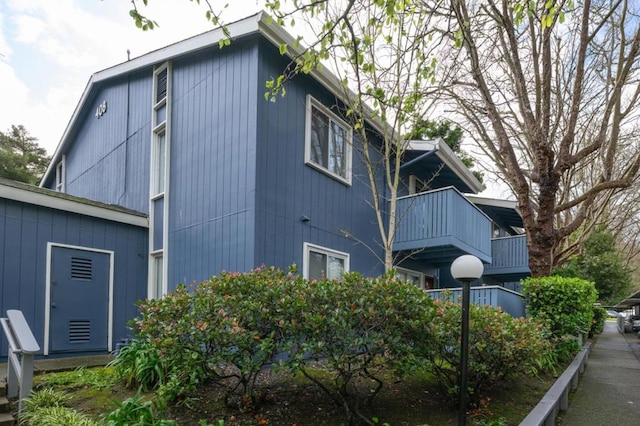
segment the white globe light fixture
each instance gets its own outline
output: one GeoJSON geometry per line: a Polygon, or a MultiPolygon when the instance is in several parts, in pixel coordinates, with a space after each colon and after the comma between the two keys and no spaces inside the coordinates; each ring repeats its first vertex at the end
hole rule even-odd
{"type": "Polygon", "coordinates": [[[459,387],[460,391],[459,425],[466,426],[467,392],[467,378],[469,338],[469,315],[470,283],[481,278],[484,268],[482,262],[476,256],[470,255],[462,255],[454,260],[450,268],[452,277],[462,283],[462,307],[461,336],[460,369],[459,387]]]}
{"type": "Polygon", "coordinates": [[[482,262],[476,256],[470,255],[462,255],[454,260],[451,266],[451,273],[454,279],[461,282],[464,281],[475,281],[481,277],[484,269],[482,262]]]}

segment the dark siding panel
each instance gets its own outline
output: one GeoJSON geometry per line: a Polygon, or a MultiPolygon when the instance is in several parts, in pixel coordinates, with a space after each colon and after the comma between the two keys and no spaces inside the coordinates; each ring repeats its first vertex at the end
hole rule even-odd
{"type": "Polygon", "coordinates": [[[237,42],[232,49],[213,49],[173,63],[173,89],[169,207],[169,288],[173,289],[178,282],[189,283],[202,280],[223,270],[246,270],[253,267],[253,219],[255,187],[256,90],[257,49],[250,43],[237,42]]]}
{"type": "Polygon", "coordinates": [[[379,256],[384,255],[373,240],[380,240],[374,212],[368,204],[372,198],[365,169],[358,161],[358,154],[353,153],[353,175],[352,186],[347,186],[304,164],[305,121],[306,95],[310,94],[328,107],[336,105],[336,99],[318,84],[306,76],[299,76],[289,83],[286,95],[274,103],[263,100],[264,82],[273,76],[279,74],[285,65],[274,47],[265,43],[261,45],[259,78],[256,83],[258,87],[258,121],[256,211],[256,264],[264,263],[284,268],[295,262],[302,271],[303,243],[307,242],[350,253],[351,269],[369,275],[379,274],[384,267],[365,246],[345,237],[343,231],[348,232],[374,249],[379,256]],[[304,215],[311,219],[307,222],[299,220],[304,215]]]}
{"type": "MultiPolygon", "coordinates": [[[[135,302],[146,296],[147,254],[147,233],[146,229],[60,211],[0,198],[0,312],[5,313],[7,309],[21,309],[42,348],[44,333],[44,315],[47,242],[72,245],[80,245],[96,249],[111,250],[115,252],[114,279],[114,343],[128,335],[126,323],[136,315],[135,302]]],[[[7,346],[4,336],[0,341],[0,357],[6,356],[7,346]]]]}
{"type": "Polygon", "coordinates": [[[66,154],[66,187],[67,193],[107,203],[120,205],[142,212],[148,211],[149,160],[150,156],[152,71],[150,69],[140,75],[134,75],[113,81],[110,85],[97,92],[96,96],[83,113],[70,150],[66,154]],[[95,110],[104,100],[108,103],[107,111],[99,119],[95,117],[95,110]]]}

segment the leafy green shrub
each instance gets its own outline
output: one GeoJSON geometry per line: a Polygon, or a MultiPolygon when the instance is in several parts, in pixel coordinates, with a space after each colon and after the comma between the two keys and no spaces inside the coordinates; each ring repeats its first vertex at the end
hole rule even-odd
{"type": "Polygon", "coordinates": [[[298,302],[296,290],[304,281],[301,277],[272,268],[263,267],[247,273],[223,273],[197,285],[191,293],[182,285],[162,299],[139,303],[141,315],[132,322],[137,338],[130,350],[123,350],[114,363],[128,383],[133,386],[142,384],[150,388],[159,387],[158,392],[168,400],[184,394],[212,378],[228,389],[228,403],[234,396],[243,406],[255,403],[254,385],[265,364],[284,351],[287,340],[284,334],[285,324],[292,324],[288,313],[298,302]],[[141,362],[141,354],[146,357],[141,362]]]}
{"type": "Polygon", "coordinates": [[[601,307],[593,307],[593,318],[590,330],[589,331],[589,337],[593,337],[594,335],[602,333],[607,316],[607,313],[605,309],[601,307]]]}
{"type": "Polygon", "coordinates": [[[128,398],[122,402],[115,402],[117,408],[111,412],[103,416],[102,423],[106,426],[119,426],[123,425],[134,426],[172,426],[176,425],[175,421],[161,419],[161,410],[153,400],[144,400],[139,392],[133,397],[128,398]]]}
{"type": "Polygon", "coordinates": [[[582,342],[572,336],[587,335],[591,328],[594,313],[593,306],[597,299],[597,292],[593,283],[577,278],[568,278],[555,276],[528,278],[522,281],[523,294],[527,297],[527,313],[548,328],[550,334],[549,338],[555,345],[558,356],[561,361],[570,359],[581,347],[582,342]]]}
{"type": "Polygon", "coordinates": [[[274,268],[261,267],[247,273],[221,273],[219,277],[213,277],[195,288],[193,294],[193,315],[191,327],[191,337],[203,347],[206,361],[210,373],[218,382],[227,386],[229,391],[227,401],[233,396],[240,396],[240,405],[253,405],[256,401],[254,387],[256,380],[266,363],[270,362],[286,350],[289,340],[287,329],[295,320],[292,315],[304,301],[299,296],[299,290],[305,287],[303,279],[299,276],[274,268]]]}
{"type": "MultiPolygon", "coordinates": [[[[519,374],[536,374],[539,366],[537,359],[551,352],[551,347],[544,337],[544,329],[538,324],[523,318],[514,318],[498,309],[488,306],[481,306],[471,303],[469,313],[469,345],[467,381],[469,400],[472,405],[478,406],[484,392],[502,380],[519,374]]],[[[434,374],[442,393],[452,404],[458,401],[459,389],[459,373],[461,330],[460,324],[461,314],[461,305],[448,301],[436,301],[438,315],[431,325],[434,343],[431,347],[425,347],[425,356],[428,361],[426,368],[434,374]]]]}
{"type": "Polygon", "coordinates": [[[528,314],[547,324],[553,336],[557,336],[585,334],[589,331],[593,317],[593,307],[597,299],[597,294],[594,283],[577,278],[568,278],[556,276],[529,278],[522,281],[522,288],[527,301],[527,310],[528,314]]]}
{"type": "Polygon", "coordinates": [[[41,425],[62,426],[95,426],[95,422],[87,417],[66,406],[70,399],[69,395],[51,388],[47,388],[37,391],[33,391],[25,401],[25,409],[20,418],[20,425],[37,426],[41,425]]]}
{"type": "Polygon", "coordinates": [[[420,290],[413,286],[397,279],[391,273],[376,279],[364,278],[356,273],[344,274],[341,281],[323,280],[310,282],[303,288],[300,297],[305,303],[298,306],[297,321],[289,330],[292,334],[289,359],[280,363],[300,372],[327,393],[338,406],[345,409],[349,423],[359,420],[366,422],[369,417],[360,408],[369,405],[383,386],[385,378],[379,374],[384,367],[396,368],[401,372],[407,372],[416,366],[418,359],[415,354],[428,338],[426,324],[431,324],[434,314],[434,302],[420,290]],[[360,394],[354,384],[357,377],[370,381],[372,390],[365,395],[360,394]],[[314,360],[324,361],[325,375],[313,374],[314,360]]]}

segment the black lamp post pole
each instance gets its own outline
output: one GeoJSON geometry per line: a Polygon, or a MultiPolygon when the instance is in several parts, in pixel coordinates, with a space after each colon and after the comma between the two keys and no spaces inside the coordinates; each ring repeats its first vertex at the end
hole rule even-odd
{"type": "Polygon", "coordinates": [[[469,340],[469,321],[470,287],[470,280],[461,280],[462,284],[462,311],[461,334],[460,377],[460,397],[459,426],[466,426],[467,395],[467,374],[468,362],[469,340]]]}

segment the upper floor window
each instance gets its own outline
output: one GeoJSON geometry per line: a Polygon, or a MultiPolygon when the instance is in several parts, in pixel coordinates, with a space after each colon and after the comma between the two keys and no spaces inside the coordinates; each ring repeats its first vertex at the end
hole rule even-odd
{"type": "Polygon", "coordinates": [[[342,274],[349,271],[349,254],[306,243],[304,243],[304,256],[303,273],[304,277],[310,280],[318,280],[326,278],[331,279],[340,279],[342,274]]]}
{"type": "Polygon", "coordinates": [[[309,95],[307,101],[306,127],[305,158],[306,163],[313,166],[344,183],[351,184],[351,169],[352,133],[351,127],[309,95]]]}
{"type": "Polygon", "coordinates": [[[56,165],[56,183],[55,187],[56,191],[61,192],[66,192],[65,184],[66,172],[66,167],[65,163],[66,158],[63,154],[61,161],[56,165]]]}

